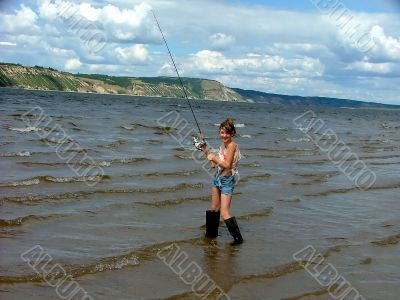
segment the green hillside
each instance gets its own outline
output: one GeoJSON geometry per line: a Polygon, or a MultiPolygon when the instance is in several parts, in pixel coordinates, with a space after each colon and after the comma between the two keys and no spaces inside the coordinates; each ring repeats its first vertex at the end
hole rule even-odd
{"type": "MultiPolygon", "coordinates": [[[[33,67],[28,67],[18,64],[0,63],[0,87],[13,87],[31,89],[83,92],[98,93],[125,94],[129,95],[183,98],[184,94],[178,78],[170,77],[127,77],[111,76],[99,74],[74,74],[58,71],[54,69],[37,66],[33,67]]],[[[226,87],[217,81],[203,79],[189,78],[182,78],[182,80],[189,98],[196,99],[210,99],[228,101],[247,101],[240,95],[231,89],[226,87]]]]}
{"type": "MultiPolygon", "coordinates": [[[[38,66],[28,67],[18,64],[0,63],[0,87],[14,87],[18,88],[80,92],[85,93],[103,93],[178,98],[184,98],[184,94],[178,78],[174,77],[125,77],[96,74],[75,74],[58,71],[52,68],[46,68],[38,66]]],[[[343,107],[377,109],[399,109],[400,106],[335,98],[319,97],[305,97],[274,94],[251,90],[245,90],[237,88],[229,88],[214,80],[191,78],[182,78],[188,97],[192,99],[209,99],[225,101],[256,102],[270,104],[292,106],[302,105],[328,107],[343,107]]]]}

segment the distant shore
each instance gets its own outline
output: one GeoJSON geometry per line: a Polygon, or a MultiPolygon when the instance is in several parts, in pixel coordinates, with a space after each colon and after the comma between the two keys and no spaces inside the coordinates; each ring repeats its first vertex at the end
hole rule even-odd
{"type": "MultiPolygon", "coordinates": [[[[69,93],[80,94],[101,95],[123,96],[146,98],[168,99],[186,100],[186,98],[180,98],[164,96],[157,96],[135,95],[129,94],[107,93],[93,92],[71,91],[54,90],[44,89],[35,89],[29,88],[13,87],[10,86],[6,87],[0,87],[0,89],[9,89],[18,90],[37,91],[48,92],[69,93]]],[[[250,99],[247,101],[234,101],[230,100],[210,99],[189,98],[190,101],[214,101],[219,102],[240,103],[255,103],[254,101],[250,99]]]]}

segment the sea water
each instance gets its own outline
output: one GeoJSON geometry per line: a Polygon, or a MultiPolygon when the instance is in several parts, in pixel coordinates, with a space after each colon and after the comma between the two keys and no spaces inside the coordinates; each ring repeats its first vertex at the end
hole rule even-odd
{"type": "Polygon", "coordinates": [[[202,275],[232,299],[330,299],[340,276],[365,299],[397,300],[399,296],[400,262],[398,255],[400,248],[399,202],[400,130],[399,112],[393,111],[270,105],[264,104],[190,100],[210,148],[219,147],[218,125],[229,116],[236,120],[238,133],[234,140],[240,147],[243,157],[239,164],[240,178],[234,192],[231,209],[240,226],[245,243],[236,247],[230,247],[231,237],[222,221],[217,240],[204,239],[205,210],[210,208],[211,177],[214,171],[194,148],[191,140],[197,129],[186,100],[176,99],[0,89],[0,233],[0,299],[80,299],[77,294],[61,292],[61,278],[74,283],[75,290],[96,299],[218,299],[218,294],[207,294],[207,289],[183,276],[184,266],[196,266],[197,276],[202,275]],[[366,189],[359,189],[352,178],[331,159],[311,135],[292,120],[311,110],[338,140],[342,141],[376,177],[376,181],[366,189]],[[166,261],[160,253],[169,247],[179,250],[187,258],[179,268],[166,261]],[[333,270],[324,282],[318,272],[327,266],[333,270]],[[31,254],[39,248],[43,262],[38,262],[31,254]],[[50,268],[54,277],[52,282],[46,276],[50,268]],[[312,264],[304,259],[318,257],[312,264]],[[36,122],[40,116],[49,122],[36,122]],[[304,253],[303,263],[297,258],[304,253]],[[307,249],[314,249],[311,257],[307,249]]]}

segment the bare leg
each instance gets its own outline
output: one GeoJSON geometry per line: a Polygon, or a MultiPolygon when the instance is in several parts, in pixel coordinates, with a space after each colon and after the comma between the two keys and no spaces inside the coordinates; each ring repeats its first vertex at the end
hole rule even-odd
{"type": "Polygon", "coordinates": [[[224,221],[225,220],[231,218],[230,210],[230,206],[232,197],[232,195],[221,194],[221,215],[224,221]]]}
{"type": "Polygon", "coordinates": [[[221,193],[219,189],[215,187],[212,187],[211,207],[211,211],[219,211],[221,206],[221,193]]]}

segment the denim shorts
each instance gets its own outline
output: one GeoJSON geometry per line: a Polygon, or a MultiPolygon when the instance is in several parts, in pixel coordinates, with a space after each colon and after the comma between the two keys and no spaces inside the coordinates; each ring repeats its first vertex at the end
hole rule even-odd
{"type": "Polygon", "coordinates": [[[212,181],[213,186],[217,188],[221,191],[222,194],[231,195],[232,195],[235,185],[235,177],[233,176],[214,176],[213,180],[212,181]]]}

